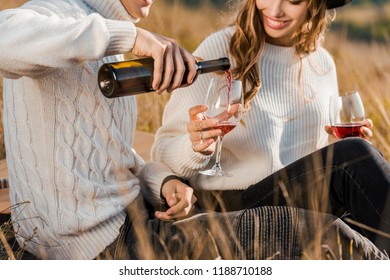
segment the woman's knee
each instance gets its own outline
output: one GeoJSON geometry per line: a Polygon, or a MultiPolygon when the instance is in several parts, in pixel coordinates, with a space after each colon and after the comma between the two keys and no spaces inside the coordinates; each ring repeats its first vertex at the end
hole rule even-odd
{"type": "Polygon", "coordinates": [[[361,138],[347,138],[334,143],[325,150],[326,154],[325,156],[329,163],[329,155],[331,158],[332,164],[335,166],[349,164],[351,163],[366,162],[368,159],[370,162],[375,161],[382,161],[383,157],[381,153],[369,142],[361,138]]]}
{"type": "Polygon", "coordinates": [[[366,155],[371,154],[375,152],[377,152],[377,150],[371,143],[364,139],[356,137],[350,137],[352,138],[347,138],[339,141],[334,144],[335,154],[346,154],[355,157],[359,155],[366,155]]]}

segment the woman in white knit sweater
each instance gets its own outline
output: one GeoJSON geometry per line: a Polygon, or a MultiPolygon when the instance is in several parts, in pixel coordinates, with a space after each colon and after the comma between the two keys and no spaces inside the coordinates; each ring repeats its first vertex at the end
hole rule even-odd
{"type": "MultiPolygon", "coordinates": [[[[235,25],[211,35],[197,48],[194,55],[204,59],[228,56],[232,62],[233,77],[245,81],[245,105],[248,110],[243,117],[244,125],[240,125],[224,137],[221,161],[224,170],[233,177],[212,177],[199,174],[198,171],[211,166],[214,160],[210,155],[215,150],[215,139],[222,131],[215,129],[211,130],[213,120],[203,120],[207,107],[203,105],[211,75],[204,75],[193,85],[188,88],[175,90],[164,111],[162,127],[158,130],[152,150],[153,161],[143,169],[144,180],[150,191],[145,193],[152,203],[157,203],[161,193],[168,204],[168,211],[155,211],[156,218],[169,219],[188,215],[196,199],[201,207],[213,210],[236,210],[268,205],[287,205],[340,215],[347,213],[357,222],[385,233],[386,239],[370,230],[362,230],[367,237],[382,249],[390,251],[390,209],[385,205],[390,205],[390,165],[368,141],[359,138],[343,140],[327,146],[333,139],[328,120],[329,96],[339,93],[335,65],[330,55],[321,45],[322,36],[331,15],[325,10],[346,4],[351,1],[315,0],[302,1],[298,0],[246,0],[240,10],[235,25]],[[172,173],[188,181],[194,192],[177,178],[172,173]],[[207,204],[208,198],[218,208],[210,208],[207,204]]],[[[362,130],[364,137],[369,140],[372,136],[372,122],[368,120],[362,130]]]]}
{"type": "Polygon", "coordinates": [[[0,14],[0,73],[4,78],[4,124],[6,152],[10,186],[10,199],[13,206],[12,217],[17,239],[21,247],[40,258],[59,259],[93,259],[117,238],[125,219],[125,207],[132,204],[140,194],[139,180],[136,176],[144,162],[132,149],[133,135],[135,130],[137,110],[135,96],[112,100],[106,99],[99,91],[97,83],[97,72],[101,63],[123,59],[122,54],[131,51],[134,55],[151,56],[155,59],[154,88],[159,92],[176,88],[181,82],[185,67],[191,70],[190,79],[195,76],[195,60],[193,56],[169,40],[134,26],[138,19],[147,16],[153,0],[33,0],[16,9],[3,10],[0,14]]]}

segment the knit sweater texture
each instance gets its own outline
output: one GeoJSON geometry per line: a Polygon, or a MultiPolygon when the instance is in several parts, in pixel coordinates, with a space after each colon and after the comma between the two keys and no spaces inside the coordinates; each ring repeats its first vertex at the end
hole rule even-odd
{"type": "MultiPolygon", "coordinates": [[[[173,172],[180,176],[189,179],[192,187],[207,190],[235,190],[244,189],[298,159],[328,144],[328,136],[323,127],[329,124],[328,117],[329,96],[338,93],[337,76],[334,62],[329,53],[322,47],[304,57],[301,64],[293,48],[266,44],[264,52],[259,61],[262,87],[252,101],[250,110],[243,116],[243,125],[238,126],[226,135],[223,140],[221,159],[222,168],[234,176],[230,177],[212,177],[198,174],[199,170],[211,167],[216,157],[205,156],[192,150],[192,144],[188,136],[187,127],[189,120],[188,109],[195,105],[204,104],[209,82],[213,74],[200,75],[197,81],[189,87],[174,91],[164,111],[162,127],[157,131],[152,151],[153,162],[147,164],[143,171],[143,183],[150,188],[150,194],[145,188],[145,193],[152,202],[157,202],[162,179],[173,172]],[[299,81],[299,71],[302,66],[302,74],[299,81]]],[[[204,59],[212,59],[225,56],[231,57],[227,48],[235,27],[230,27],[211,35],[203,41],[193,54],[204,59]]],[[[231,58],[232,66],[236,66],[231,58]]]]}
{"type": "Polygon", "coordinates": [[[19,244],[38,257],[48,259],[92,259],[116,238],[125,218],[124,208],[133,201],[140,191],[139,182],[136,176],[143,164],[142,159],[131,149],[136,122],[136,100],[132,97],[109,100],[100,93],[97,82],[97,72],[102,62],[122,60],[121,54],[131,51],[136,37],[135,20],[129,15],[119,0],[33,0],[16,9],[5,10],[0,13],[0,73],[4,78],[4,125],[7,163],[9,171],[10,197],[13,206],[12,217],[19,244]]]}

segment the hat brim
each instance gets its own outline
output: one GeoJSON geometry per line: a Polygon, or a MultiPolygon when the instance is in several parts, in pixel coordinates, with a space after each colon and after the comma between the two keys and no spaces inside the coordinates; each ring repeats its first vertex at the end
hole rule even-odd
{"type": "Polygon", "coordinates": [[[351,0],[327,0],[327,9],[332,9],[347,5],[348,4],[349,4],[353,1],[351,0]]]}

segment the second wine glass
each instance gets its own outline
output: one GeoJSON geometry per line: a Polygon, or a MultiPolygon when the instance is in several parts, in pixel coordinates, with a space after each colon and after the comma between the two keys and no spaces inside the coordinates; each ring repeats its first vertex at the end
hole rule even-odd
{"type": "Polygon", "coordinates": [[[365,116],[365,112],[363,104],[359,92],[355,91],[351,91],[344,94],[336,95],[331,96],[330,101],[330,106],[329,110],[330,118],[330,124],[332,128],[333,133],[336,137],[340,139],[348,137],[362,137],[361,128],[364,124],[365,116]]]}
{"type": "Polygon", "coordinates": [[[212,168],[205,170],[199,171],[200,174],[212,176],[232,176],[232,175],[223,171],[220,163],[222,143],[224,136],[237,126],[241,120],[243,107],[243,90],[241,81],[237,80],[232,80],[227,77],[220,76],[212,78],[211,82],[210,82],[206,98],[206,104],[208,107],[206,114],[207,118],[211,118],[219,120],[217,125],[211,129],[220,129],[223,133],[217,138],[215,163],[212,168]]]}

